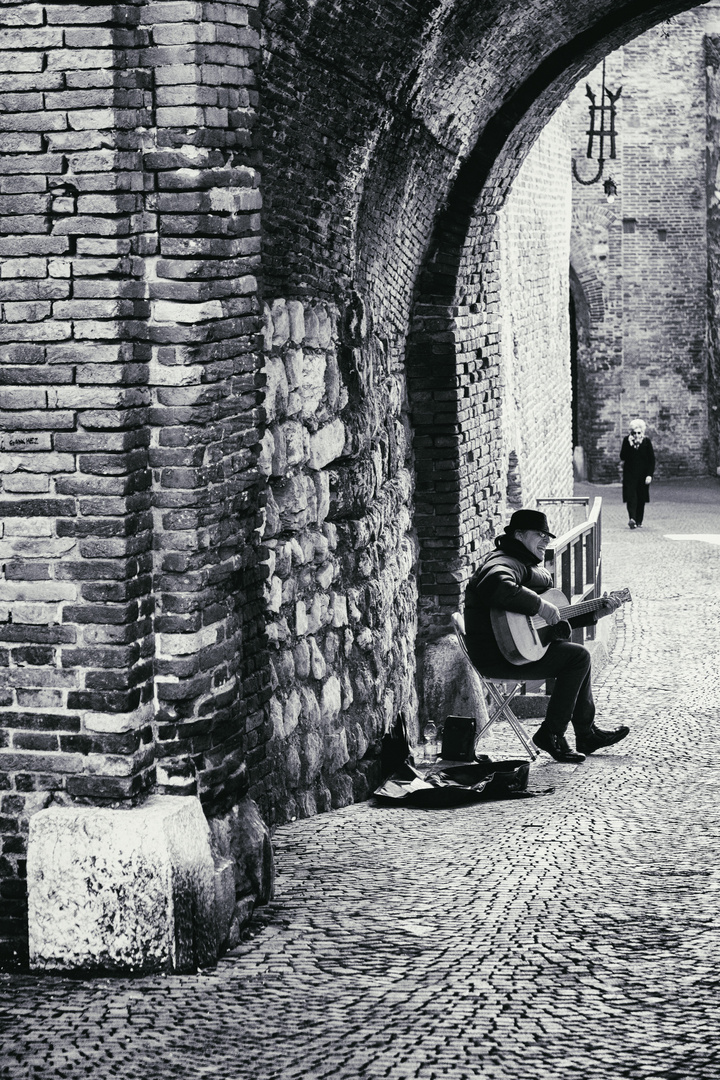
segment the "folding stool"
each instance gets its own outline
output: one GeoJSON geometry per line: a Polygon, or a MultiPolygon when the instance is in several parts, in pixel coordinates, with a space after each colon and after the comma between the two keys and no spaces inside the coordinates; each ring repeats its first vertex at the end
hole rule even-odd
{"type": "Polygon", "coordinates": [[[480,672],[470,658],[465,637],[464,617],[459,611],[452,614],[452,623],[461,648],[468,663],[473,671],[480,680],[485,695],[495,704],[488,713],[488,720],[481,724],[477,733],[479,739],[497,720],[502,719],[506,721],[525,748],[533,761],[539,756],[539,751],[533,742],[522,724],[510,707],[510,703],[522,689],[523,681],[491,678],[480,672]]]}

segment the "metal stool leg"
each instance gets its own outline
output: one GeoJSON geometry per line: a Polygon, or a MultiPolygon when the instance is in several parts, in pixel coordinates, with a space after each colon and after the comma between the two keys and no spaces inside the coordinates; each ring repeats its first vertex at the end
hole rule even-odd
{"type": "Polygon", "coordinates": [[[488,714],[488,720],[481,725],[477,733],[478,739],[498,720],[502,718],[507,722],[533,761],[539,756],[539,751],[533,742],[519,719],[510,708],[510,703],[520,691],[522,683],[509,680],[491,680],[482,675],[475,666],[470,658],[464,636],[464,621],[461,613],[456,613],[451,617],[460,646],[471,669],[478,679],[485,696],[491,699],[494,707],[488,714]],[[512,690],[507,690],[506,686],[511,686],[512,690]]]}
{"type": "Polygon", "coordinates": [[[495,703],[495,707],[487,722],[483,725],[479,733],[480,736],[495,722],[501,718],[507,722],[534,762],[539,755],[539,751],[533,742],[519,719],[510,708],[510,704],[520,691],[521,683],[512,683],[512,690],[504,693],[500,688],[501,684],[486,679],[473,667],[473,669],[480,679],[481,685],[495,703]]]}

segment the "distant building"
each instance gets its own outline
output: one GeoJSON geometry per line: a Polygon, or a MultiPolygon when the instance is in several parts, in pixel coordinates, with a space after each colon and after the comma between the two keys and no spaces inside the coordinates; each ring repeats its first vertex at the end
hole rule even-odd
{"type": "MultiPolygon", "coordinates": [[[[658,455],[658,476],[703,475],[717,466],[717,411],[712,400],[716,357],[716,298],[708,277],[718,258],[716,170],[708,169],[709,160],[717,163],[716,74],[718,63],[706,59],[706,49],[718,56],[713,34],[720,32],[720,4],[711,2],[661,24],[606,57],[606,84],[614,94],[623,87],[617,103],[617,158],[609,160],[609,140],[605,139],[606,163],[601,181],[588,187],[573,180],[573,218],[571,248],[571,319],[574,444],[582,448],[589,480],[617,481],[619,446],[630,419],[637,415],[645,418],[658,455]],[[617,195],[611,206],[605,199],[602,182],[610,176],[617,186],[617,195]]],[[[587,83],[600,102],[602,70],[601,66],[581,81],[568,100],[569,122],[577,173],[586,181],[597,173],[598,143],[595,139],[593,160],[586,159],[589,121],[587,83]]]]}

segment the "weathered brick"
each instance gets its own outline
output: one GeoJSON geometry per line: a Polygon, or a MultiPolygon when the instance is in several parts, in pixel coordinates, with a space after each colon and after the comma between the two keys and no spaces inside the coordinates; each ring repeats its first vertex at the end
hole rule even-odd
{"type": "Polygon", "coordinates": [[[119,777],[75,775],[68,778],[67,787],[68,794],[73,798],[82,799],[89,799],[95,801],[122,800],[131,798],[147,787],[147,779],[140,777],[119,777]]]}
{"type": "Polygon", "coordinates": [[[48,28],[24,28],[0,28],[0,49],[7,50],[17,49],[21,50],[32,49],[52,49],[62,46],[63,40],[62,30],[48,28]]]}
{"type": "Polygon", "coordinates": [[[39,410],[13,412],[6,415],[0,414],[0,429],[9,430],[24,430],[30,432],[36,432],[40,430],[60,430],[73,428],[75,420],[74,414],[69,411],[61,411],[43,412],[39,410]]]}
{"type": "Polygon", "coordinates": [[[56,49],[49,53],[47,59],[47,63],[49,71],[68,71],[80,69],[89,69],[93,70],[113,67],[113,55],[111,49],[97,48],[75,48],[71,49],[56,49]]]}
{"type": "Polygon", "coordinates": [[[20,322],[32,322],[44,320],[50,315],[51,309],[51,305],[49,301],[36,301],[29,303],[7,303],[3,305],[3,309],[6,321],[9,323],[20,322]]]}
{"type": "Polygon", "coordinates": [[[113,45],[113,34],[109,28],[93,27],[87,27],[82,29],[68,28],[64,35],[64,43],[67,47],[80,49],[105,48],[113,45]]]}
{"type": "Polygon", "coordinates": [[[73,499],[49,499],[30,499],[19,501],[2,501],[3,513],[10,517],[39,517],[50,516],[61,517],[65,516],[70,517],[75,514],[75,504],[73,499]]]}
{"type": "MultiPolygon", "coordinates": [[[[69,691],[67,704],[69,709],[102,711],[111,713],[115,712],[122,713],[130,711],[140,705],[141,695],[139,689],[130,691],[107,691],[103,692],[87,691],[69,691]]],[[[0,755],[0,765],[3,759],[0,755]]]]}
{"type": "Polygon", "coordinates": [[[58,735],[52,733],[32,732],[34,733],[19,732],[13,735],[12,744],[14,750],[24,750],[51,752],[60,750],[58,735]]]}
{"type": "MultiPolygon", "coordinates": [[[[63,703],[63,691],[49,688],[36,689],[18,688],[17,693],[17,700],[19,708],[32,709],[36,709],[61,708],[63,703]]],[[[18,745],[16,741],[13,745],[18,745]]]]}
{"type": "Polygon", "coordinates": [[[9,341],[18,342],[28,341],[32,342],[45,341],[57,341],[69,338],[72,333],[72,324],[54,321],[41,324],[23,325],[14,324],[10,326],[0,325],[0,343],[9,341]]]}
{"type": "Polygon", "coordinates": [[[49,580],[50,576],[48,563],[43,563],[37,560],[18,560],[8,560],[5,564],[5,576],[6,580],[34,581],[35,580],[49,580]]]}
{"type": "Polygon", "coordinates": [[[6,492],[33,494],[45,492],[49,492],[50,485],[50,481],[48,476],[20,473],[3,477],[3,490],[6,492]]]}
{"type": "Polygon", "coordinates": [[[68,3],[57,6],[48,6],[46,14],[47,20],[50,25],[80,25],[88,23],[94,25],[100,25],[114,22],[116,17],[115,10],[112,4],[102,5],[98,4],[88,9],[84,4],[73,4],[68,3]]]}
{"type": "MultiPolygon", "coordinates": [[[[32,456],[24,459],[21,466],[28,472],[58,473],[63,472],[73,472],[75,468],[75,460],[73,455],[54,453],[39,453],[33,448],[32,456]]],[[[13,459],[12,455],[0,454],[0,467],[9,459],[12,464],[13,459]]],[[[7,472],[11,470],[5,465],[7,472]]]]}
{"type": "Polygon", "coordinates": [[[21,432],[0,432],[0,451],[16,454],[29,452],[34,453],[50,450],[52,443],[52,437],[50,432],[29,433],[20,431],[21,432]]]}
{"type": "Polygon", "coordinates": [[[59,237],[35,236],[20,237],[16,236],[0,237],[0,256],[21,257],[29,255],[58,254],[65,252],[68,247],[67,239],[59,237]]]}
{"type": "Polygon", "coordinates": [[[71,367],[49,369],[45,367],[41,369],[13,368],[8,367],[0,372],[0,383],[8,385],[31,385],[72,383],[74,372],[71,367]]]}
{"type": "Polygon", "coordinates": [[[74,627],[56,626],[21,626],[14,625],[0,625],[0,640],[7,642],[29,642],[58,644],[63,643],[73,643],[76,639],[76,631],[74,627]]]}
{"type": "Polygon", "coordinates": [[[27,751],[22,752],[5,749],[0,749],[0,770],[7,772],[25,771],[33,773],[41,772],[54,773],[75,773],[81,771],[82,763],[80,756],[76,754],[44,753],[27,751]]]}
{"type": "Polygon", "coordinates": [[[5,26],[16,26],[20,25],[29,26],[39,26],[43,24],[43,7],[39,4],[26,4],[18,8],[8,8],[0,12],[0,25],[5,26]]]}
{"type": "Polygon", "coordinates": [[[0,408],[9,410],[18,409],[43,409],[47,407],[47,392],[43,389],[16,388],[18,389],[0,388],[0,408]]]}

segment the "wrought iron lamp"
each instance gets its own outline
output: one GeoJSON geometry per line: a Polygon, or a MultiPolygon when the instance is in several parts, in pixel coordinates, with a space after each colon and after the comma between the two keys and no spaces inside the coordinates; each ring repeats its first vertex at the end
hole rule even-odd
{"type": "MultiPolygon", "coordinates": [[[[589,99],[590,126],[586,133],[588,137],[588,143],[586,157],[592,160],[595,140],[598,142],[598,171],[591,179],[585,180],[579,175],[575,158],[572,159],[572,171],[577,182],[584,186],[589,186],[598,182],[603,174],[605,163],[605,139],[609,139],[609,159],[616,159],[616,103],[622,92],[622,85],[614,94],[605,84],[605,63],[603,59],[602,72],[602,84],[599,104],[589,84],[586,84],[586,94],[589,99]]],[[[608,177],[603,185],[608,202],[613,202],[618,189],[612,178],[608,177]]]]}
{"type": "Polygon", "coordinates": [[[609,204],[613,203],[617,194],[617,187],[612,177],[608,177],[605,181],[603,186],[606,197],[609,204]]]}

